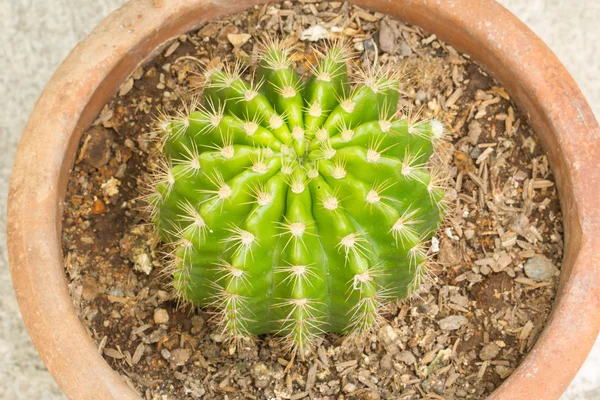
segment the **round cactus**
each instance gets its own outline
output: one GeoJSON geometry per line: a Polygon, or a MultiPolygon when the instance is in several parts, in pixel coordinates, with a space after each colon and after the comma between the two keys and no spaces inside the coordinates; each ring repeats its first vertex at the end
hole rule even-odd
{"type": "Polygon", "coordinates": [[[240,67],[223,65],[206,69],[203,105],[195,104],[162,125],[164,164],[158,170],[152,192],[153,222],[160,236],[171,251],[168,272],[175,293],[183,300],[215,311],[225,332],[236,338],[272,332],[286,338],[292,350],[305,353],[323,332],[361,333],[378,323],[379,309],[386,302],[406,296],[419,287],[426,272],[427,244],[443,214],[444,191],[430,167],[430,158],[444,130],[437,120],[415,122],[397,113],[400,77],[392,68],[354,69],[351,85],[347,66],[353,61],[346,45],[333,44],[318,52],[309,79],[302,81],[293,68],[291,45],[270,40],[262,46],[252,81],[243,80],[240,67]]]}

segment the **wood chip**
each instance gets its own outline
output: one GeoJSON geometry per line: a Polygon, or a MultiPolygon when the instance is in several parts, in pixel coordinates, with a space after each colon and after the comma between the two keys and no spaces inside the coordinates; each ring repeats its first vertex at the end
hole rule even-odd
{"type": "Polygon", "coordinates": [[[119,92],[119,96],[124,96],[131,91],[132,87],[133,89],[134,82],[133,78],[129,78],[123,85],[121,85],[119,92]]]}
{"type": "Polygon", "coordinates": [[[105,348],[103,352],[105,355],[114,359],[120,359],[124,358],[124,355],[120,352],[117,350],[110,348],[105,348]]]}
{"type": "Polygon", "coordinates": [[[176,40],[168,47],[164,54],[164,57],[168,57],[175,52],[180,45],[180,42],[176,40]]]}
{"type": "Polygon", "coordinates": [[[529,320],[523,327],[519,335],[519,339],[522,340],[523,340],[527,339],[532,330],[533,330],[534,326],[531,320],[529,320]]]}
{"type": "Polygon", "coordinates": [[[532,286],[536,284],[536,282],[531,279],[524,277],[519,277],[514,279],[515,282],[520,283],[526,285],[532,286]]]}
{"type": "Polygon", "coordinates": [[[336,363],[335,366],[338,371],[341,371],[349,367],[356,366],[358,363],[358,361],[354,359],[354,360],[345,361],[345,362],[336,363]]]}
{"type": "Polygon", "coordinates": [[[533,181],[533,188],[535,189],[539,189],[546,188],[554,186],[554,184],[552,181],[546,180],[541,180],[535,179],[537,180],[533,181]]]}
{"type": "Polygon", "coordinates": [[[131,299],[124,297],[116,296],[108,295],[107,298],[111,303],[126,303],[131,299]]]}
{"type": "Polygon", "coordinates": [[[319,347],[317,350],[317,354],[319,358],[319,359],[323,364],[325,368],[328,368],[329,366],[329,359],[323,346],[319,346],[319,347]]]}
{"type": "Polygon", "coordinates": [[[316,382],[316,377],[318,369],[318,365],[316,361],[308,371],[306,381],[306,389],[309,390],[313,388],[316,382]]]}
{"type": "Polygon", "coordinates": [[[142,333],[153,326],[154,325],[148,324],[144,324],[132,330],[132,334],[138,335],[141,333],[142,333]]]}
{"type": "Polygon", "coordinates": [[[517,233],[510,231],[502,235],[500,239],[501,239],[501,244],[503,248],[511,247],[516,244],[517,240],[517,233]]]}
{"type": "Polygon", "coordinates": [[[480,164],[487,159],[490,154],[494,151],[494,148],[490,147],[488,147],[482,152],[476,160],[476,164],[478,165],[480,164]]]}
{"type": "Polygon", "coordinates": [[[304,398],[304,397],[308,396],[309,392],[307,391],[303,392],[300,392],[293,395],[289,397],[290,399],[291,400],[299,400],[304,398]]]}
{"type": "Polygon", "coordinates": [[[447,109],[453,106],[463,93],[463,89],[459,87],[449,96],[444,105],[447,109]]]}
{"type": "Polygon", "coordinates": [[[358,11],[358,14],[357,12],[358,17],[366,21],[371,22],[375,22],[379,20],[377,17],[365,11],[358,11]]]}
{"type": "Polygon", "coordinates": [[[136,348],[136,349],[132,357],[132,363],[133,365],[137,364],[140,360],[144,353],[145,347],[143,343],[140,343],[136,348]]]}
{"type": "Polygon", "coordinates": [[[481,366],[478,372],[477,376],[480,381],[482,379],[489,364],[489,361],[484,361],[481,366]]]}

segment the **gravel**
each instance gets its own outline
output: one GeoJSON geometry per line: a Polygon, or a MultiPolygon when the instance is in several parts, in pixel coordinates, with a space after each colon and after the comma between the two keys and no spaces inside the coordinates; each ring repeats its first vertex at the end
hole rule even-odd
{"type": "Polygon", "coordinates": [[[553,262],[544,256],[540,255],[536,255],[527,261],[524,267],[524,271],[526,276],[531,279],[537,282],[546,282],[550,280],[557,275],[558,271],[553,262]]]}
{"type": "Polygon", "coordinates": [[[468,324],[468,319],[461,315],[453,315],[445,318],[439,321],[439,325],[442,330],[455,330],[459,329],[464,325],[468,324]]]}
{"type": "Polygon", "coordinates": [[[163,309],[159,308],[156,308],[154,312],[154,322],[157,324],[165,324],[169,322],[169,315],[167,311],[163,309]]]}

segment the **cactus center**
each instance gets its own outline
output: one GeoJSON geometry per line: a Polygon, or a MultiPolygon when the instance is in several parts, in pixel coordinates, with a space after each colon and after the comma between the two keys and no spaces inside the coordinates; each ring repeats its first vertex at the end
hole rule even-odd
{"type": "Polygon", "coordinates": [[[296,140],[300,140],[304,139],[304,134],[305,134],[304,130],[301,127],[297,126],[293,128],[292,133],[292,137],[296,140]]]}
{"type": "Polygon", "coordinates": [[[229,185],[225,184],[224,184],[219,188],[218,193],[218,195],[220,199],[225,199],[229,198],[232,194],[233,193],[229,185]]]}
{"type": "Polygon", "coordinates": [[[244,95],[244,99],[246,102],[250,102],[253,98],[254,99],[258,94],[259,93],[253,90],[247,90],[244,95]]]}
{"type": "Polygon", "coordinates": [[[366,201],[369,203],[373,204],[378,202],[382,199],[381,198],[377,192],[378,191],[372,190],[370,190],[367,195],[366,197],[366,201]]]}
{"type": "Polygon", "coordinates": [[[316,75],[316,79],[323,82],[330,82],[332,79],[332,77],[330,73],[326,72],[321,72],[316,75]]]}
{"type": "Polygon", "coordinates": [[[242,245],[247,246],[251,245],[254,241],[255,240],[255,236],[251,233],[247,231],[242,231],[240,235],[240,240],[242,244],[242,245]]]}
{"type": "Polygon", "coordinates": [[[322,114],[322,109],[318,102],[316,102],[312,104],[308,112],[311,117],[320,117],[322,114]]]}
{"type": "Polygon", "coordinates": [[[323,202],[323,207],[328,210],[336,210],[338,207],[338,203],[339,205],[337,198],[333,196],[328,196],[330,197],[325,198],[323,202]]]}
{"type": "Polygon", "coordinates": [[[235,152],[234,146],[228,145],[222,148],[220,152],[221,152],[222,157],[226,159],[230,159],[234,156],[235,152]]]}
{"type": "Polygon", "coordinates": [[[367,152],[367,161],[372,163],[376,162],[381,158],[381,154],[378,152],[372,149],[368,149],[367,152]]]}
{"type": "Polygon", "coordinates": [[[346,129],[341,132],[341,134],[342,140],[347,141],[349,141],[352,137],[354,135],[354,131],[351,129],[346,129]]]}
{"type": "Polygon", "coordinates": [[[296,222],[289,225],[289,230],[292,235],[296,237],[300,237],[304,234],[306,227],[307,226],[303,223],[296,222]]]}
{"type": "Polygon", "coordinates": [[[356,105],[355,102],[350,99],[344,99],[340,104],[341,108],[347,113],[352,113],[354,110],[356,105]]]}
{"type": "Polygon", "coordinates": [[[210,122],[212,126],[217,127],[218,127],[222,119],[223,115],[219,114],[215,114],[211,116],[210,122]]]}
{"type": "Polygon", "coordinates": [[[388,133],[392,126],[392,122],[388,120],[379,120],[379,125],[383,133],[388,133]]]}
{"type": "Polygon", "coordinates": [[[282,97],[285,98],[290,98],[295,96],[296,95],[296,91],[293,86],[287,86],[283,88],[282,93],[282,97]]]}
{"type": "Polygon", "coordinates": [[[269,122],[271,128],[274,129],[278,129],[282,127],[284,122],[282,118],[278,115],[274,115],[270,117],[269,122]]]}
{"type": "Polygon", "coordinates": [[[252,122],[248,121],[250,122],[245,122],[243,125],[243,127],[245,131],[248,136],[253,136],[256,132],[258,129],[259,125],[255,122],[252,122]]]}
{"type": "Polygon", "coordinates": [[[190,163],[190,167],[196,170],[200,169],[200,161],[198,157],[193,157],[195,158],[192,158],[190,163]]]}
{"type": "Polygon", "coordinates": [[[315,137],[319,142],[323,142],[327,140],[328,136],[328,132],[327,130],[323,128],[324,129],[320,129],[315,133],[315,137]]]}

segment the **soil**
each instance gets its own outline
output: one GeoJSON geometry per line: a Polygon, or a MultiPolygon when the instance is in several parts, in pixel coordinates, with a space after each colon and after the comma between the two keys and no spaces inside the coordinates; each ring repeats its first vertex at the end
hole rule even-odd
{"type": "Polygon", "coordinates": [[[106,361],[145,399],[421,399],[484,398],[510,375],[534,344],[549,315],[556,292],[563,251],[561,214],[555,185],[545,154],[522,112],[517,109],[503,88],[467,57],[421,29],[341,2],[319,3],[309,1],[257,7],[240,14],[215,20],[166,44],[161,53],[138,68],[102,112],[92,128],[84,134],[68,186],[64,207],[63,248],[73,304],[106,361]],[[448,162],[451,170],[451,187],[448,194],[454,210],[431,244],[439,265],[421,297],[392,304],[385,313],[386,323],[359,344],[333,334],[325,336],[313,357],[292,360],[274,336],[265,335],[239,347],[227,344],[214,328],[207,311],[179,307],[164,288],[160,247],[155,244],[139,198],[154,146],[153,120],[161,113],[172,113],[198,87],[197,60],[205,62],[215,57],[252,63],[255,38],[244,36],[265,32],[296,36],[304,51],[297,61],[297,72],[304,73],[312,53],[310,40],[323,34],[348,36],[363,62],[394,62],[406,70],[408,78],[402,102],[427,117],[437,117],[449,128],[448,162]]]}

